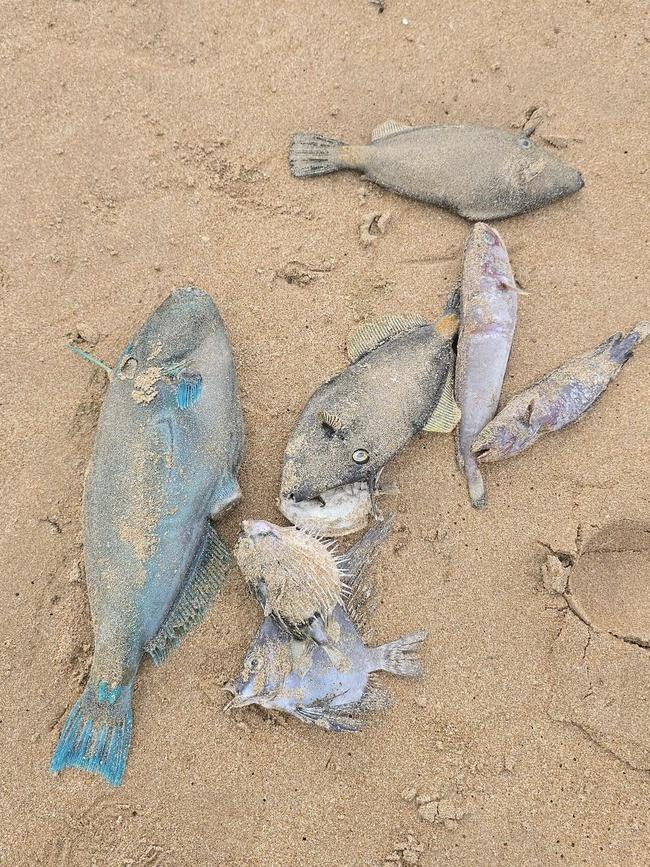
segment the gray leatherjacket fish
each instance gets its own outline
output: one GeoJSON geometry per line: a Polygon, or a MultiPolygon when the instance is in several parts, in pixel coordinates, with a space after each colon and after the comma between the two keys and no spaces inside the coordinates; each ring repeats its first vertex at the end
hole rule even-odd
{"type": "Polygon", "coordinates": [[[576,421],[595,403],[631,356],[634,348],[650,335],[650,322],[644,320],[625,334],[617,332],[593,349],[564,363],[509,400],[505,406],[474,440],[472,451],[479,463],[492,462],[516,455],[530,446],[546,433],[559,430],[576,421]]]}
{"type": "Polygon", "coordinates": [[[455,294],[448,303],[445,314],[431,325],[418,315],[389,316],[361,327],[348,341],[349,366],[317,389],[305,406],[285,450],[279,505],[280,510],[291,523],[322,536],[337,536],[356,532],[364,527],[373,513],[375,484],[382,469],[419,431],[450,432],[458,421],[458,410],[453,399],[453,341],[458,327],[457,298],[455,294]]]}
{"type": "Polygon", "coordinates": [[[185,288],[173,291],[145,322],[115,363],[102,409],[84,488],[84,545],[86,578],[95,636],[94,656],[86,688],[66,719],[50,766],[53,772],[73,766],[102,775],[112,785],[120,784],[128,754],[132,724],[131,697],[137,671],[144,652],[159,664],[203,615],[229,569],[230,557],[223,541],[210,522],[240,498],[237,476],[243,453],[243,423],[233,357],[222,319],[211,298],[199,289],[185,288]]]}
{"type": "Polygon", "coordinates": [[[472,229],[466,242],[461,290],[461,313],[455,376],[455,397],[461,413],[460,423],[456,429],[457,461],[467,480],[471,502],[478,509],[486,504],[484,483],[471,449],[475,437],[496,414],[516,324],[517,310],[517,290],[504,243],[496,230],[483,223],[477,223],[472,229]]]}
{"type": "Polygon", "coordinates": [[[467,125],[456,126],[444,125],[414,127],[388,120],[373,131],[370,145],[351,145],[313,133],[298,133],[293,136],[289,157],[290,172],[297,177],[320,175],[345,169],[357,170],[379,185],[406,196],[442,207],[472,221],[501,219],[534,209],[577,191],[584,185],[580,172],[567,165],[550,152],[534,144],[530,137],[532,130],[519,133],[467,125]]]}
{"type": "Polygon", "coordinates": [[[365,645],[362,633],[374,604],[374,586],[366,576],[366,566],[388,528],[378,523],[348,553],[349,589],[343,603],[335,606],[326,625],[331,640],[325,645],[310,637],[300,641],[284,630],[274,617],[266,615],[245,657],[241,674],[226,687],[235,695],[227,707],[241,707],[253,704],[286,712],[308,723],[315,724],[331,731],[357,731],[364,727],[368,713],[387,707],[389,695],[375,685],[373,672],[384,671],[405,676],[418,676],[421,671],[418,650],[427,633],[422,631],[376,647],[365,645]]]}

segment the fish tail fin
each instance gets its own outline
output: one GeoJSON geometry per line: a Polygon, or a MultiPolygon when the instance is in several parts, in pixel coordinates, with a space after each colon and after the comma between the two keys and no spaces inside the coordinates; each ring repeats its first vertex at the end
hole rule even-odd
{"type": "Polygon", "coordinates": [[[50,764],[50,772],[57,773],[68,767],[74,767],[101,775],[111,786],[118,786],[122,779],[130,746],[132,723],[131,701],[133,682],[111,688],[104,682],[88,683],[85,690],[68,714],[50,764]]]}
{"type": "Polygon", "coordinates": [[[424,629],[383,645],[377,648],[379,656],[379,667],[384,670],[397,675],[412,677],[419,676],[422,671],[421,661],[418,653],[421,643],[427,638],[427,633],[424,629]]]}
{"type": "Polygon", "coordinates": [[[338,140],[328,138],[316,133],[296,133],[292,140],[289,153],[289,165],[291,174],[295,177],[315,176],[334,172],[344,167],[340,154],[340,150],[344,143],[338,140]]]}
{"type": "Polygon", "coordinates": [[[487,503],[487,497],[484,480],[473,455],[465,455],[463,462],[463,467],[467,482],[470,499],[473,506],[478,509],[484,508],[487,503]]]}
{"type": "Polygon", "coordinates": [[[623,364],[630,358],[635,347],[644,341],[650,334],[650,321],[642,321],[632,328],[628,333],[621,335],[616,335],[609,348],[609,354],[611,358],[619,364],[623,364]]]}

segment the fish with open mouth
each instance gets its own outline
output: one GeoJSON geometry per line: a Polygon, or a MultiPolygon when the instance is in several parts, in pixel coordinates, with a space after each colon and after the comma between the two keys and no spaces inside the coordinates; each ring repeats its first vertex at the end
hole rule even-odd
{"type": "Polygon", "coordinates": [[[64,723],[50,766],[54,773],[71,766],[102,775],[112,786],[121,783],[129,749],[132,725],[131,701],[134,683],[143,654],[148,653],[156,665],[164,660],[191,627],[201,619],[230,568],[230,555],[221,537],[211,522],[241,498],[237,477],[243,454],[243,422],[233,357],[221,316],[209,295],[196,288],[184,288],[173,291],[149,317],[119,357],[111,373],[85,481],[83,506],[85,571],[95,636],[94,656],[87,684],[64,723]]]}
{"type": "Polygon", "coordinates": [[[453,342],[458,326],[458,293],[453,292],[442,316],[431,325],[420,315],[388,316],[362,326],[347,342],[350,365],[316,390],[305,406],[285,450],[279,502],[279,510],[293,524],[322,536],[340,536],[356,532],[364,527],[373,513],[377,479],[384,466],[420,431],[449,432],[456,426],[460,414],[453,397],[453,342]]]}
{"type": "Polygon", "coordinates": [[[374,605],[375,589],[365,569],[389,527],[382,523],[374,525],[347,554],[349,591],[331,613],[327,627],[332,639],[326,646],[311,638],[300,640],[284,630],[276,618],[270,615],[265,617],[245,656],[242,671],[226,688],[234,694],[226,708],[241,707],[254,704],[288,713],[307,723],[318,725],[330,731],[358,731],[363,728],[370,712],[383,709],[389,704],[388,694],[374,683],[374,672],[381,671],[412,677],[421,673],[418,651],[427,634],[423,630],[377,647],[365,645],[362,633],[374,605]]]}
{"type": "Polygon", "coordinates": [[[515,330],[517,313],[517,289],[505,246],[498,232],[484,223],[476,223],[466,240],[461,290],[461,312],[455,373],[455,397],[461,413],[461,419],[456,429],[457,461],[466,478],[471,502],[478,509],[487,503],[484,482],[471,449],[475,437],[493,417],[497,409],[515,330]]]}
{"type": "Polygon", "coordinates": [[[377,184],[400,194],[445,208],[471,221],[485,221],[504,218],[537,208],[579,190],[584,183],[580,172],[564,163],[549,151],[534,144],[531,138],[534,126],[515,134],[505,130],[467,125],[437,125],[413,127],[390,119],[372,131],[370,145],[351,145],[314,133],[298,133],[293,136],[289,156],[290,171],[295,177],[313,176],[344,170],[358,171],[377,184]]]}
{"type": "Polygon", "coordinates": [[[596,347],[564,363],[509,400],[505,406],[474,440],[471,450],[478,463],[495,462],[518,454],[530,446],[546,433],[559,430],[576,421],[595,403],[632,355],[634,348],[650,336],[650,321],[642,321],[626,333],[616,332],[596,347]]]}

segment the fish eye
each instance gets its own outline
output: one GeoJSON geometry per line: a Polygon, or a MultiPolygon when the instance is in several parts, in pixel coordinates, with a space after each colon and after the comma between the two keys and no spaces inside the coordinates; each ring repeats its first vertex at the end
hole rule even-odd
{"type": "Polygon", "coordinates": [[[369,452],[365,448],[361,448],[355,450],[352,455],[352,458],[355,463],[362,465],[368,462],[370,458],[369,452]]]}
{"type": "Polygon", "coordinates": [[[136,358],[132,357],[126,357],[120,365],[119,374],[118,374],[120,378],[130,380],[134,378],[138,363],[136,358]]]}
{"type": "Polygon", "coordinates": [[[527,136],[524,136],[520,138],[518,142],[520,146],[526,149],[530,148],[532,146],[532,142],[530,140],[527,136]]]}
{"type": "Polygon", "coordinates": [[[261,661],[259,656],[257,654],[252,656],[246,661],[246,665],[249,670],[253,672],[257,671],[259,669],[261,661]]]}

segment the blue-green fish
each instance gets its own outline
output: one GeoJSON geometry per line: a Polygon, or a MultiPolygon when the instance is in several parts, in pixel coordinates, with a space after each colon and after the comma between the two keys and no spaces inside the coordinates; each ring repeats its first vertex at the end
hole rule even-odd
{"type": "Polygon", "coordinates": [[[84,532],[85,570],[95,636],[94,656],[86,688],[66,718],[51,764],[53,773],[73,766],[102,775],[113,786],[121,782],[129,749],[132,722],[131,699],[135,676],[145,651],[158,664],[204,614],[231,564],[227,548],[210,521],[241,498],[237,477],[243,453],[243,423],[233,357],[222,319],[210,296],[196,288],[184,288],[173,291],[145,322],[115,363],[100,418],[84,489],[84,532]]]}

